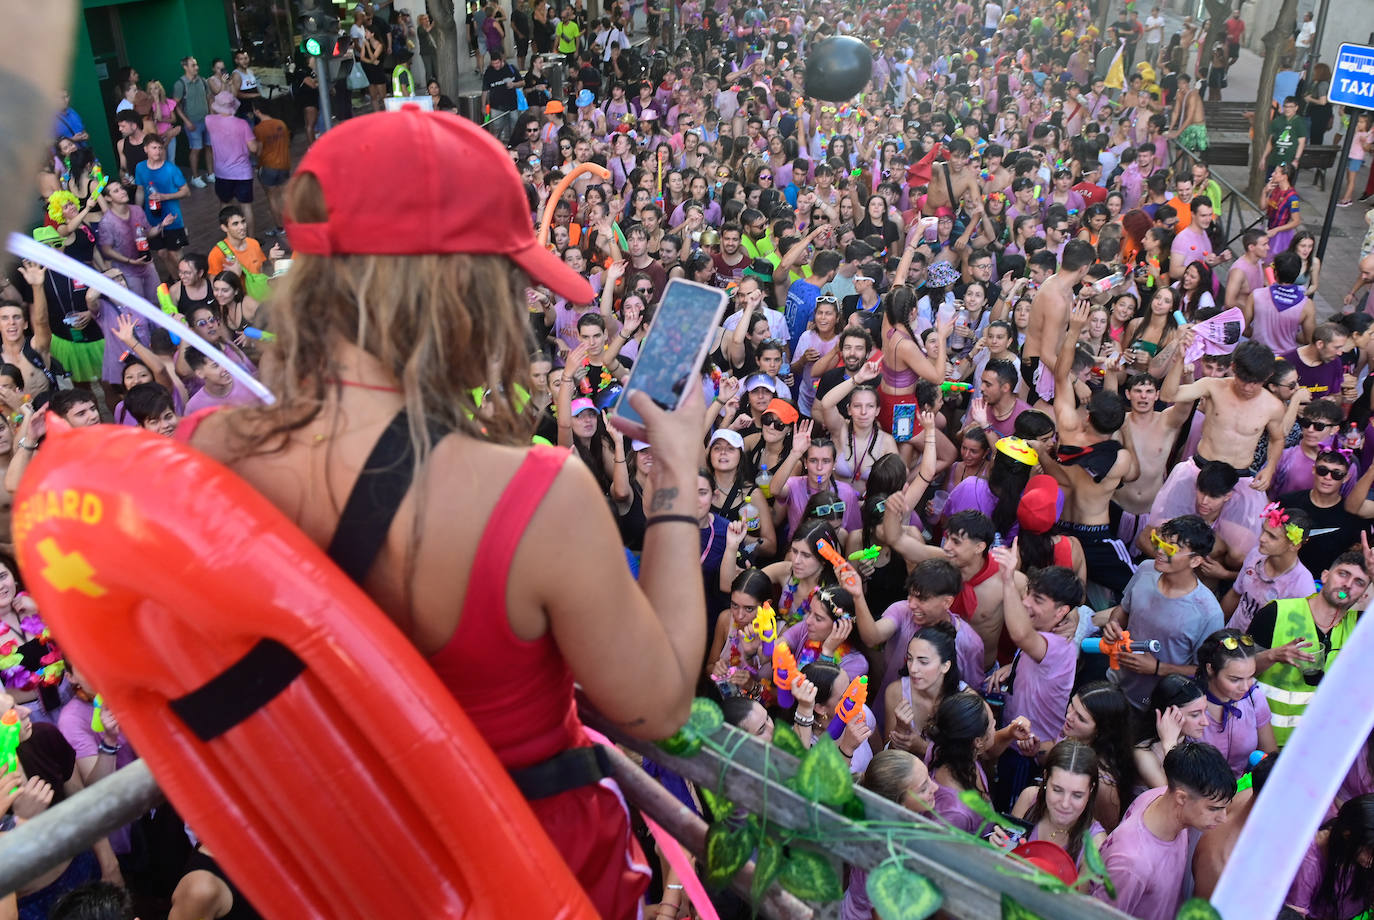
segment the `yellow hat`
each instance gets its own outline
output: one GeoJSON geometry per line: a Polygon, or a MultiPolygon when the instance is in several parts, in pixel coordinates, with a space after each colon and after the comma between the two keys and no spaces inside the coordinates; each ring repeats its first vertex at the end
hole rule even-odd
{"type": "Polygon", "coordinates": [[[1003,437],[996,442],[996,449],[1010,458],[1028,466],[1037,466],[1039,461],[1037,452],[1024,440],[1018,437],[1003,437]]]}

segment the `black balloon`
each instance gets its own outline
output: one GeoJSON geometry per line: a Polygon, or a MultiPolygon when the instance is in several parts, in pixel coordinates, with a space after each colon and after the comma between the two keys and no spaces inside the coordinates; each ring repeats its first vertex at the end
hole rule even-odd
{"type": "Polygon", "coordinates": [[[805,91],[808,96],[834,102],[847,101],[862,91],[870,79],[872,68],[872,55],[870,49],[860,40],[847,36],[833,36],[818,43],[809,51],[805,77],[805,91]]]}

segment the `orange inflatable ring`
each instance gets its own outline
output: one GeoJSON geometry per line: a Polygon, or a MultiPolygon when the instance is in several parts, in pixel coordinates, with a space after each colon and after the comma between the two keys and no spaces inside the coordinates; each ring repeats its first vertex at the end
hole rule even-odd
{"type": "Polygon", "coordinates": [[[27,471],[13,507],[14,542],[27,584],[67,655],[102,694],[165,793],[260,912],[271,918],[351,920],[454,917],[595,918],[595,910],[490,748],[420,655],[382,613],[279,511],[225,467],[183,445],[138,429],[104,425],[75,431],[51,422],[48,440],[27,471]]]}
{"type": "Polygon", "coordinates": [[[537,234],[537,240],[541,246],[547,246],[553,214],[557,203],[567,189],[577,178],[586,173],[591,173],[604,180],[610,180],[611,172],[605,167],[592,162],[586,162],[578,165],[559,181],[549,195],[537,234]]]}

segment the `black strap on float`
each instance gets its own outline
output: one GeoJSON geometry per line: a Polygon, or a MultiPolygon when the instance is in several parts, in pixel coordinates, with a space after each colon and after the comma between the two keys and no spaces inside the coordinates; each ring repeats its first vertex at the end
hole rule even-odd
{"type": "Polygon", "coordinates": [[[171,702],[170,707],[201,741],[209,742],[240,723],[270,702],[305,670],[305,664],[290,649],[273,639],[262,639],[245,655],[224,671],[197,689],[171,702]]]}

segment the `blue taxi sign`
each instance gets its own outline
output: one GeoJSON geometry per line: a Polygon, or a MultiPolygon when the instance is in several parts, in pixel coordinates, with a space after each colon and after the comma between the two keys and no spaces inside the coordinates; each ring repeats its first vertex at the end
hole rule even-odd
{"type": "Polygon", "coordinates": [[[1374,47],[1343,42],[1339,47],[1338,54],[1332,77],[1329,98],[1332,104],[1374,110],[1374,47]]]}

